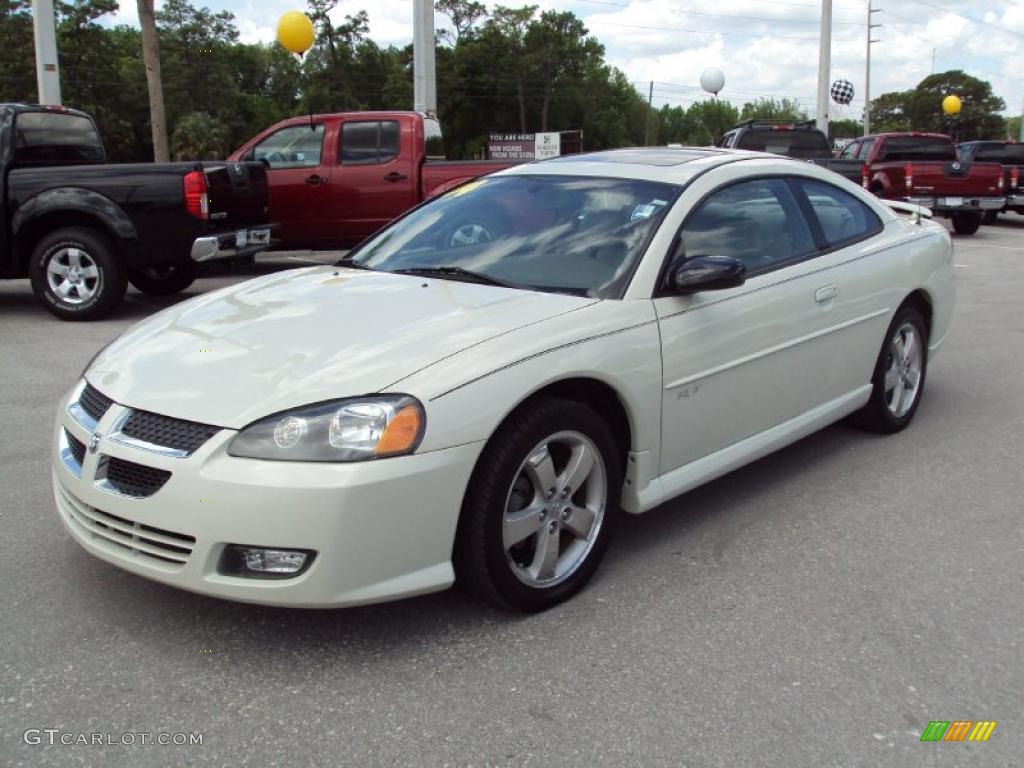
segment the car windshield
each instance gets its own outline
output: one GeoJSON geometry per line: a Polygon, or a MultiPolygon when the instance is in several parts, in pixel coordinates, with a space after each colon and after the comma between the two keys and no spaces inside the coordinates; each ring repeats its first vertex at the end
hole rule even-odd
{"type": "Polygon", "coordinates": [[[516,175],[479,179],[455,189],[416,210],[372,238],[350,256],[356,264],[378,270],[434,273],[443,278],[497,283],[543,291],[564,292],[601,298],[620,297],[647,245],[680,190],[677,186],[641,180],[543,175],[516,175]]]}

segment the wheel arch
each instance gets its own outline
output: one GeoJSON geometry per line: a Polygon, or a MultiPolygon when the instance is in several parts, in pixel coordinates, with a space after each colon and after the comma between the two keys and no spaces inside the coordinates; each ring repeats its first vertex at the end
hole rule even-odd
{"type": "Polygon", "coordinates": [[[932,329],[933,309],[933,303],[932,298],[928,292],[923,288],[918,288],[908,294],[899,307],[913,306],[920,311],[925,322],[926,330],[930,338],[932,329]]]}
{"type": "Polygon", "coordinates": [[[11,224],[16,244],[16,262],[20,269],[26,270],[31,255],[39,241],[47,233],[65,227],[83,227],[98,231],[111,241],[120,256],[126,243],[136,240],[137,234],[134,225],[124,212],[109,199],[91,190],[57,189],[40,194],[20,207],[13,218],[11,224]]]}

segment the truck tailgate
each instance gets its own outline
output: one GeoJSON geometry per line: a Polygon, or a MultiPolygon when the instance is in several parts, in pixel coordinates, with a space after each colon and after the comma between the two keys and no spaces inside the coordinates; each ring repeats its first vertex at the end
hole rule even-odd
{"type": "Polygon", "coordinates": [[[269,196],[266,166],[260,162],[202,162],[207,179],[210,220],[212,231],[244,228],[268,223],[269,207],[269,196]]]}
{"type": "Polygon", "coordinates": [[[914,192],[934,192],[940,194],[970,197],[979,196],[996,196],[1002,194],[1000,184],[1002,177],[1002,169],[999,164],[991,163],[932,162],[912,162],[914,192]]]}

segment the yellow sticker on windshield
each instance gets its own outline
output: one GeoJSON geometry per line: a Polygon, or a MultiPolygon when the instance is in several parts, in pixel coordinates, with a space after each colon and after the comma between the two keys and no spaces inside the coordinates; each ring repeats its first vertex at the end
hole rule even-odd
{"type": "Polygon", "coordinates": [[[447,196],[452,197],[460,196],[472,191],[482,186],[485,182],[484,180],[475,180],[457,187],[447,193],[447,196]]]}

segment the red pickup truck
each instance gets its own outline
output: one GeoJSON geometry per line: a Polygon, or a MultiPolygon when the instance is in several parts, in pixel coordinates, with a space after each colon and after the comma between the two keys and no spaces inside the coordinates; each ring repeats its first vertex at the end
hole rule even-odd
{"type": "Polygon", "coordinates": [[[839,159],[860,163],[863,186],[883,198],[903,201],[924,206],[952,220],[955,231],[960,234],[974,234],[981,225],[985,212],[1002,210],[1006,202],[1002,168],[998,163],[973,162],[959,159],[953,140],[946,135],[914,132],[870,135],[858,139],[845,148],[839,159]]]}
{"type": "Polygon", "coordinates": [[[359,242],[422,201],[479,176],[507,167],[513,163],[482,161],[444,161],[441,152],[441,129],[437,120],[417,112],[360,112],[312,115],[288,119],[270,127],[236,150],[229,159],[233,161],[257,160],[266,163],[270,195],[270,220],[275,226],[275,246],[291,248],[348,248],[359,242]]]}

